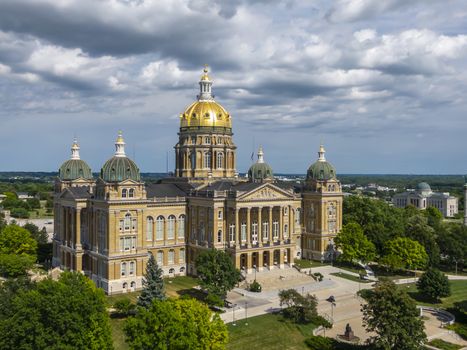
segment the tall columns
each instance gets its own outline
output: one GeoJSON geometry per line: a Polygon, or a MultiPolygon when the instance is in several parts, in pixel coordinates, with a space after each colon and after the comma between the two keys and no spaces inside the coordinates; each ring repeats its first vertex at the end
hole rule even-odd
{"type": "Polygon", "coordinates": [[[279,208],[279,240],[280,242],[283,241],[283,222],[284,208],[285,207],[281,206],[279,208]]]}
{"type": "Polygon", "coordinates": [[[234,208],[235,216],[235,244],[239,246],[240,246],[241,242],[241,238],[239,232],[239,209],[234,208]]]}
{"type": "Polygon", "coordinates": [[[269,224],[268,231],[269,229],[268,239],[268,243],[272,242],[272,220],[273,208],[271,205],[269,208],[269,224]]]}
{"type": "Polygon", "coordinates": [[[75,239],[75,243],[74,241],[75,249],[77,250],[81,250],[82,246],[81,245],[81,209],[77,208],[76,211],[76,216],[75,214],[76,219],[75,232],[76,230],[75,239]]]}
{"type": "Polygon", "coordinates": [[[251,227],[250,229],[251,221],[251,217],[250,219],[251,212],[251,208],[247,208],[246,219],[247,241],[247,247],[250,248],[251,246],[251,227]]]}
{"type": "Polygon", "coordinates": [[[263,234],[262,231],[262,207],[259,207],[258,210],[258,225],[257,230],[259,246],[262,247],[263,234]]]}

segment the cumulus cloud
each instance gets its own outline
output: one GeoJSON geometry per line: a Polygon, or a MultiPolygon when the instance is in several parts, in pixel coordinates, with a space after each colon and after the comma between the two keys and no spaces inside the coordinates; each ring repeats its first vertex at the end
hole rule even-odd
{"type": "MultiPolygon", "coordinates": [[[[93,129],[133,127],[139,142],[152,149],[170,150],[175,141],[178,115],[196,96],[202,67],[206,62],[212,66],[213,90],[217,99],[233,114],[237,142],[241,147],[252,135],[278,141],[277,132],[294,136],[290,151],[299,154],[309,140],[326,135],[339,147],[343,138],[352,143],[352,137],[386,139],[379,149],[387,149],[400,133],[430,135],[442,116],[443,123],[460,123],[467,107],[462,92],[466,90],[467,38],[463,24],[467,15],[461,4],[448,0],[450,7],[440,1],[362,0],[318,1],[311,3],[289,0],[266,1],[174,0],[65,0],[3,0],[0,6],[0,123],[28,127],[31,118],[51,127],[59,125],[73,135],[77,127],[81,133],[93,135],[93,129]],[[154,137],[154,129],[165,131],[163,137],[154,137]]],[[[285,169],[298,169],[302,159],[274,155],[274,150],[267,159],[275,160],[285,169]]],[[[142,169],[155,170],[165,166],[151,164],[152,153],[145,149],[140,157],[142,169]]],[[[6,128],[0,128],[0,142],[7,142],[6,128]]],[[[56,144],[48,143],[44,152],[49,152],[56,144]]],[[[414,142],[406,146],[419,150],[419,145],[414,142]]],[[[99,136],[93,144],[99,151],[99,136]]],[[[16,164],[12,157],[6,164],[16,164]]]]}

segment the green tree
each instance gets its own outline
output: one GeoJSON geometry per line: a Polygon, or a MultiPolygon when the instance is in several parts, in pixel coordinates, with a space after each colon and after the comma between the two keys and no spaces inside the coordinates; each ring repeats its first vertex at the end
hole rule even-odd
{"type": "Polygon", "coordinates": [[[10,278],[14,278],[20,276],[25,276],[28,270],[32,268],[36,260],[35,256],[30,255],[26,254],[0,254],[0,274],[5,277],[10,278]]]}
{"type": "Polygon", "coordinates": [[[35,198],[30,198],[32,199],[27,199],[27,203],[30,209],[40,209],[41,207],[41,205],[39,199],[35,198]]]}
{"type": "Polygon", "coordinates": [[[447,276],[440,271],[434,268],[430,268],[423,274],[417,282],[417,287],[420,292],[425,295],[430,297],[435,300],[440,300],[438,299],[442,297],[446,297],[451,295],[450,284],[447,276]]]}
{"type": "Polygon", "coordinates": [[[375,246],[364,234],[360,225],[356,223],[347,223],[338,234],[335,240],[337,247],[341,249],[342,253],[338,258],[344,261],[351,262],[357,261],[368,262],[373,260],[375,256],[375,246]]]}
{"type": "Polygon", "coordinates": [[[308,323],[313,321],[318,316],[317,311],[317,300],[315,296],[308,294],[302,295],[294,289],[289,289],[285,290],[281,290],[279,293],[280,304],[281,306],[285,305],[287,307],[282,311],[284,316],[291,319],[297,323],[308,323]]]}
{"type": "Polygon", "coordinates": [[[32,223],[27,223],[22,227],[24,228],[30,232],[32,237],[36,240],[38,244],[46,244],[48,241],[48,236],[45,227],[43,227],[40,231],[39,227],[32,223]]]}
{"type": "Polygon", "coordinates": [[[438,235],[437,239],[441,254],[444,256],[446,262],[451,266],[455,266],[457,262],[458,267],[463,267],[467,258],[467,227],[462,224],[456,223],[443,226],[444,229],[442,233],[438,235]]]}
{"type": "Polygon", "coordinates": [[[221,250],[211,249],[201,253],[196,260],[196,267],[201,286],[206,289],[210,293],[217,295],[222,298],[225,298],[227,292],[232,289],[240,279],[240,271],[236,269],[230,256],[221,250]]]}
{"type": "Polygon", "coordinates": [[[406,231],[406,236],[420,243],[425,249],[428,256],[428,266],[436,266],[439,264],[440,252],[436,239],[435,231],[428,223],[427,217],[422,214],[418,214],[409,218],[407,222],[406,231]]]}
{"type": "Polygon", "coordinates": [[[376,336],[371,338],[371,341],[380,348],[386,350],[394,349],[403,350],[421,349],[421,345],[426,339],[423,322],[421,318],[414,302],[404,291],[400,289],[391,281],[385,281],[377,284],[373,292],[368,294],[367,303],[362,306],[363,318],[363,322],[367,331],[376,333],[376,336]]]}
{"type": "Polygon", "coordinates": [[[406,220],[404,209],[394,207],[383,201],[357,196],[344,197],[343,210],[343,224],[345,225],[351,222],[357,222],[363,229],[364,233],[367,237],[375,246],[378,254],[382,256],[387,241],[403,234],[406,220]]]}
{"type": "Polygon", "coordinates": [[[25,219],[30,217],[29,211],[26,209],[22,208],[18,208],[14,207],[16,208],[12,208],[10,213],[12,217],[25,219]]]}
{"type": "Polygon", "coordinates": [[[164,301],[154,300],[149,309],[141,308],[134,317],[130,317],[126,322],[124,329],[130,349],[138,350],[167,349],[179,350],[189,349],[198,350],[211,349],[224,349],[228,339],[228,335],[226,327],[224,323],[220,318],[218,314],[213,314],[206,305],[199,302],[193,299],[168,299],[164,301]]]}
{"type": "Polygon", "coordinates": [[[132,303],[130,299],[127,297],[119,299],[115,302],[113,306],[116,311],[118,315],[126,317],[134,313],[136,309],[136,305],[132,303]]]}
{"type": "Polygon", "coordinates": [[[158,265],[152,253],[150,253],[150,256],[146,266],[146,271],[143,280],[143,288],[141,294],[138,298],[137,305],[145,308],[149,308],[155,299],[159,300],[163,300],[166,298],[165,291],[163,276],[163,271],[158,265]]]}
{"type": "Polygon", "coordinates": [[[388,242],[386,246],[384,259],[382,259],[382,263],[386,263],[393,268],[398,268],[402,267],[414,269],[426,267],[428,257],[424,248],[421,244],[408,238],[398,237],[388,242]]]}
{"type": "Polygon", "coordinates": [[[424,212],[425,217],[426,216],[427,220],[427,224],[435,230],[435,231],[439,229],[442,223],[443,217],[442,212],[441,214],[440,210],[435,207],[429,206],[424,212]]]}
{"type": "Polygon", "coordinates": [[[334,348],[332,339],[321,336],[311,336],[305,340],[305,343],[310,350],[333,350],[336,348],[334,348]]]}
{"type": "Polygon", "coordinates": [[[22,254],[35,255],[37,248],[37,243],[29,231],[19,226],[11,224],[4,228],[0,233],[0,254],[22,254]]]}
{"type": "Polygon", "coordinates": [[[63,272],[58,281],[47,279],[30,286],[22,287],[15,284],[9,284],[0,287],[0,341],[3,349],[113,349],[108,313],[106,309],[106,303],[105,296],[102,290],[95,287],[94,283],[81,273],[71,272],[63,272]]]}

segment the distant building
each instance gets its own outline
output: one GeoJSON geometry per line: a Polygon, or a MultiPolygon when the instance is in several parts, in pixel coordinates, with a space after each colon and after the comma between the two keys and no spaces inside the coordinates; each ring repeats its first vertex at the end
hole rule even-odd
{"type": "Polygon", "coordinates": [[[444,217],[454,217],[458,212],[458,198],[453,196],[448,193],[433,192],[429,184],[425,182],[420,182],[417,186],[415,190],[410,190],[403,193],[396,194],[392,200],[395,207],[404,208],[409,205],[413,205],[418,209],[425,209],[428,207],[434,207],[440,210],[440,211],[444,217]]]}
{"type": "Polygon", "coordinates": [[[21,200],[25,201],[29,199],[33,199],[35,197],[30,195],[26,192],[18,192],[17,195],[19,200],[21,200]]]}

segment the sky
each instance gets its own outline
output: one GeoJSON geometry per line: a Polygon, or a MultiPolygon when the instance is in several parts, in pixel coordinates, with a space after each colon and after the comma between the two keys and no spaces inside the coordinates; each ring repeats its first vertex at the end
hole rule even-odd
{"type": "Polygon", "coordinates": [[[165,172],[167,154],[172,171],[180,114],[196,97],[203,66],[209,64],[215,97],[232,115],[234,140],[238,148],[237,170],[244,173],[251,164],[251,152],[262,144],[266,160],[277,173],[303,173],[316,159],[320,142],[325,145],[327,159],[336,167],[337,173],[466,174],[467,168],[467,2],[462,0],[309,0],[0,0],[0,171],[54,171],[69,157],[72,138],[77,137],[81,147],[81,156],[96,173],[112,154],[118,130],[122,130],[125,138],[127,155],[134,159],[143,172],[165,172]]]}

